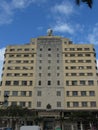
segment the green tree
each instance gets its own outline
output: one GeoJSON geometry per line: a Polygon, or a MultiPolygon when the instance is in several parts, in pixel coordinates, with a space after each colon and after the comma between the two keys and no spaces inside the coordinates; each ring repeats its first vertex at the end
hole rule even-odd
{"type": "Polygon", "coordinates": [[[93,0],[76,0],[76,2],[79,6],[81,2],[85,3],[91,8],[92,8],[93,2],[93,0]]]}

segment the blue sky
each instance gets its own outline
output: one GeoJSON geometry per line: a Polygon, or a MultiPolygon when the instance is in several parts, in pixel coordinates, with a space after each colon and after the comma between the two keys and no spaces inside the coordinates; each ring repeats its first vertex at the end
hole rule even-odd
{"type": "Polygon", "coordinates": [[[97,15],[98,9],[98,0],[94,0],[93,7],[91,10],[86,4],[82,4],[78,7],[75,3],[75,0],[0,0],[0,74],[1,76],[2,63],[4,58],[3,57],[4,51],[7,45],[9,45],[29,43],[31,38],[40,36],[44,35],[48,35],[46,33],[48,28],[52,28],[54,32],[54,35],[60,35],[60,36],[68,38],[74,42],[72,43],[82,43],[91,44],[91,43],[95,45],[95,47],[97,55],[97,60],[98,58],[98,13],[97,15]]]}

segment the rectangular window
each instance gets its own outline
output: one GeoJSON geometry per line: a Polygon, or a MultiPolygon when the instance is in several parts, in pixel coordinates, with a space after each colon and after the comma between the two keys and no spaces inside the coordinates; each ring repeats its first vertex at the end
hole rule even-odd
{"type": "Polygon", "coordinates": [[[86,81],[85,80],[81,80],[80,83],[80,85],[86,85],[86,81]]]}
{"type": "Polygon", "coordinates": [[[9,85],[7,86],[11,85],[11,81],[7,81],[6,80],[5,85],[9,85]]]}
{"type": "Polygon", "coordinates": [[[57,107],[61,107],[61,102],[59,100],[57,103],[57,107]]]}
{"type": "Polygon", "coordinates": [[[81,96],[86,96],[86,91],[81,91],[81,96]]]}
{"type": "Polygon", "coordinates": [[[79,102],[73,102],[73,107],[78,107],[79,106],[79,102]]]}
{"type": "Polygon", "coordinates": [[[41,85],[41,81],[38,81],[38,85],[41,85]]]}
{"type": "Polygon", "coordinates": [[[87,107],[87,102],[82,102],[82,107],[87,107]]]}
{"type": "Polygon", "coordinates": [[[69,86],[69,81],[66,81],[66,86],[69,86]]]}
{"type": "Polygon", "coordinates": [[[29,85],[32,86],[33,85],[33,81],[29,81],[29,85]]]}
{"type": "Polygon", "coordinates": [[[41,102],[39,101],[37,101],[37,107],[41,107],[41,102]]]}
{"type": "Polygon", "coordinates": [[[51,85],[51,81],[49,81],[48,80],[47,85],[51,85]]]}
{"type": "Polygon", "coordinates": [[[22,85],[25,86],[27,86],[27,81],[22,81],[22,85]]]}
{"type": "Polygon", "coordinates": [[[61,91],[57,91],[56,95],[59,96],[61,96],[61,91]]]}
{"type": "Polygon", "coordinates": [[[91,85],[89,86],[94,85],[94,81],[93,80],[89,80],[88,83],[88,85],[91,85]]]}
{"type": "Polygon", "coordinates": [[[32,94],[32,91],[29,91],[29,95],[31,98],[32,94]]]}
{"type": "Polygon", "coordinates": [[[91,108],[92,107],[96,107],[96,103],[97,102],[93,101],[91,102],[90,103],[91,108]]]}
{"type": "Polygon", "coordinates": [[[95,91],[89,91],[89,96],[95,96],[95,91]]]}
{"type": "Polygon", "coordinates": [[[26,96],[26,91],[21,91],[21,96],[26,96]]]}
{"type": "Polygon", "coordinates": [[[78,96],[78,91],[73,91],[72,94],[72,96],[78,96]]]}
{"type": "Polygon", "coordinates": [[[13,81],[13,84],[14,86],[19,85],[19,81],[13,81]]]}
{"type": "Polygon", "coordinates": [[[20,102],[20,106],[23,107],[27,106],[26,105],[26,102],[20,102]]]}
{"type": "Polygon", "coordinates": [[[58,79],[57,84],[58,85],[60,85],[60,81],[58,79]]]}
{"type": "Polygon", "coordinates": [[[18,96],[18,91],[13,91],[12,94],[12,96],[18,96]]]}
{"type": "Polygon", "coordinates": [[[70,96],[70,91],[66,91],[66,95],[69,96],[70,96]]]}
{"type": "Polygon", "coordinates": [[[17,104],[17,102],[13,101],[11,103],[12,106],[16,106],[17,104]]]}
{"type": "Polygon", "coordinates": [[[37,91],[37,96],[41,96],[42,94],[42,92],[41,91],[37,91]]]}
{"type": "Polygon", "coordinates": [[[70,107],[70,102],[67,102],[67,107],[70,107]]]}
{"type": "Polygon", "coordinates": [[[72,85],[75,86],[77,85],[77,81],[72,81],[72,85]]]}

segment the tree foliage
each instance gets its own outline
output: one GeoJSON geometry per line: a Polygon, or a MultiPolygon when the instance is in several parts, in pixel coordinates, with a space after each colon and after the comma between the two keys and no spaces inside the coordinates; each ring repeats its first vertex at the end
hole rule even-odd
{"type": "Polygon", "coordinates": [[[91,8],[92,8],[93,2],[93,0],[76,0],[76,2],[79,6],[81,2],[85,3],[91,8]]]}

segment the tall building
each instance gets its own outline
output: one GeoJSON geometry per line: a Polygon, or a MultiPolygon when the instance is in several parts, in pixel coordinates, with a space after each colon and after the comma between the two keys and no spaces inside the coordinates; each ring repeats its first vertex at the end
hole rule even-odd
{"type": "Polygon", "coordinates": [[[48,30],[48,36],[41,36],[37,38],[32,38],[30,43],[22,45],[12,45],[7,47],[5,53],[5,57],[3,66],[2,79],[0,90],[0,96],[1,101],[4,101],[4,95],[8,94],[9,98],[8,101],[8,105],[18,105],[32,109],[40,109],[75,110],[94,110],[98,109],[98,85],[96,73],[97,68],[96,65],[96,56],[94,46],[90,44],[73,44],[69,39],[58,36],[54,36],[52,33],[52,30],[48,30]]]}

